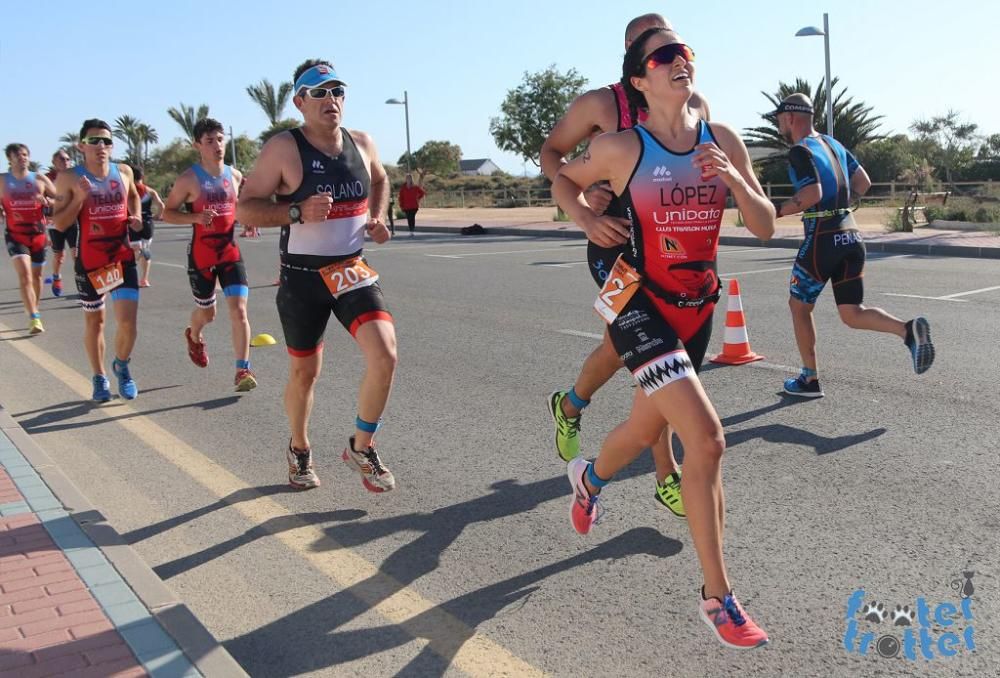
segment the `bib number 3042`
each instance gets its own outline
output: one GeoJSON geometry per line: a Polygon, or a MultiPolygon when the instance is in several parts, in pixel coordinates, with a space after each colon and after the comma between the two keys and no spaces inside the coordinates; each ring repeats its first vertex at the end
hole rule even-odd
{"type": "Polygon", "coordinates": [[[374,284],[378,279],[378,274],[374,269],[370,268],[364,260],[359,257],[357,258],[335,263],[318,270],[334,298],[351,291],[374,284]]]}
{"type": "Polygon", "coordinates": [[[619,255],[614,264],[594,304],[594,309],[609,325],[613,323],[639,288],[641,281],[641,275],[619,255]]]}
{"type": "Polygon", "coordinates": [[[98,295],[102,295],[116,288],[124,283],[122,262],[115,262],[98,269],[87,274],[92,285],[98,295]]]}

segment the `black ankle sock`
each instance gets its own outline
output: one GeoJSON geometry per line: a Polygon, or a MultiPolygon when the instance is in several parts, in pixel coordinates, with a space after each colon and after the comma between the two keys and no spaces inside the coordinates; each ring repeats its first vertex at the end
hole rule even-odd
{"type": "Polygon", "coordinates": [[[905,323],[906,332],[906,336],[904,340],[904,344],[908,346],[912,345],[914,341],[913,328],[913,319],[905,323]]]}

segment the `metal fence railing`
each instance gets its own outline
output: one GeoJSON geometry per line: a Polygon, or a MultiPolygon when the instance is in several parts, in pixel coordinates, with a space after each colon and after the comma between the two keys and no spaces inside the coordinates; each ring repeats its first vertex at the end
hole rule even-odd
{"type": "MultiPolygon", "coordinates": [[[[427,208],[510,208],[555,206],[549,188],[535,186],[495,189],[429,190],[421,206],[427,208]]],[[[873,183],[872,188],[862,199],[862,205],[872,206],[880,204],[901,204],[915,187],[911,184],[896,181],[873,183]]],[[[956,196],[991,199],[1000,201],[1000,182],[985,181],[981,182],[956,182],[952,184],[937,184],[932,188],[920,186],[920,191],[939,190],[949,190],[956,196]]],[[[777,199],[790,198],[794,193],[793,185],[789,184],[767,183],[763,187],[768,197],[777,199]]]]}

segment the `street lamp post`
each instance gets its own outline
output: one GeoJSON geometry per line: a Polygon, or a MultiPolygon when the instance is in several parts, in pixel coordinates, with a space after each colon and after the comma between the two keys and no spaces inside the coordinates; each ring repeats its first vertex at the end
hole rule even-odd
{"type": "Polygon", "coordinates": [[[237,168],[237,160],[235,138],[233,131],[232,126],[229,127],[229,132],[232,150],[232,166],[237,168]]]}
{"type": "Polygon", "coordinates": [[[796,32],[796,37],[811,36],[823,36],[825,48],[826,90],[826,102],[827,134],[832,137],[834,132],[833,121],[833,109],[831,75],[830,53],[829,30],[828,14],[824,12],[823,19],[823,30],[813,26],[805,27],[796,32]]]}
{"type": "Polygon", "coordinates": [[[384,103],[388,104],[403,105],[404,107],[405,116],[407,152],[406,159],[407,172],[409,173],[411,169],[410,165],[411,161],[410,136],[408,106],[408,92],[404,90],[404,97],[402,101],[396,98],[390,98],[384,103]]]}

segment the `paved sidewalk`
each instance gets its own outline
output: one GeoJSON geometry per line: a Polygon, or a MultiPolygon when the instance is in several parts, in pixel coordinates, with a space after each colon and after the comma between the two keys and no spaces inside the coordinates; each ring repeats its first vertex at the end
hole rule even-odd
{"type": "Polygon", "coordinates": [[[0,675],[33,678],[62,675],[87,678],[113,676],[193,677],[246,676],[241,668],[94,509],[45,454],[0,406],[0,675]]]}
{"type": "MultiPolygon", "coordinates": [[[[913,233],[887,233],[882,223],[882,209],[866,208],[856,212],[859,229],[863,232],[868,251],[1000,259],[1000,235],[990,231],[948,230],[920,226],[913,233]]],[[[552,207],[540,208],[420,209],[417,219],[417,231],[455,232],[464,227],[478,222],[492,234],[580,238],[585,236],[573,222],[557,222],[552,220],[556,209],[552,207]]],[[[735,210],[726,210],[720,237],[720,244],[745,246],[798,247],[802,239],[802,224],[796,217],[786,217],[778,220],[775,235],[769,243],[761,243],[744,228],[735,226],[735,210]]],[[[396,235],[405,237],[407,224],[396,222],[396,235]]]]}

